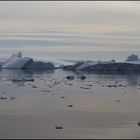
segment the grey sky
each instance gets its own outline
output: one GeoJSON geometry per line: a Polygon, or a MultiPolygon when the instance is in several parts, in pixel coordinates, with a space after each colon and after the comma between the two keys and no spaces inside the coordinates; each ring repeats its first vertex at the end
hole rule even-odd
{"type": "Polygon", "coordinates": [[[0,51],[4,52],[10,49],[14,51],[19,50],[26,52],[36,51],[41,53],[41,51],[52,52],[74,52],[109,51],[140,52],[140,12],[140,2],[126,1],[111,1],[113,2],[105,1],[98,1],[100,2],[92,1],[75,1],[77,2],[71,1],[51,1],[46,1],[42,2],[36,1],[32,1],[28,2],[24,1],[16,2],[18,1],[1,1],[0,4],[0,51]],[[32,43],[26,40],[38,40],[38,42],[31,41],[32,43]],[[8,40],[9,42],[5,41],[8,40]]]}
{"type": "Polygon", "coordinates": [[[23,1],[18,2],[16,1],[8,2],[0,1],[0,30],[8,32],[15,30],[19,31],[24,31],[28,30],[32,31],[39,30],[59,29],[85,32],[100,32],[123,31],[136,31],[140,30],[139,26],[140,24],[140,2],[131,2],[127,1],[119,2],[121,1],[111,2],[106,1],[102,3],[101,1],[97,2],[91,1],[93,2],[89,2],[83,1],[75,2],[65,1],[67,2],[56,1],[34,2],[36,1],[31,2],[27,2],[23,1]]]}

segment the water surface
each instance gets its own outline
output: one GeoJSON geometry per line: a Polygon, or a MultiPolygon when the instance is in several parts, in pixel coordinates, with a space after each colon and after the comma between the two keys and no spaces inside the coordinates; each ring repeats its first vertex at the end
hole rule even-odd
{"type": "Polygon", "coordinates": [[[0,137],[3,138],[140,138],[139,132],[140,128],[137,124],[140,120],[140,114],[139,110],[140,102],[140,74],[115,74],[79,73],[75,73],[68,71],[59,70],[49,71],[18,70],[9,70],[4,69],[0,71],[0,137]],[[70,81],[65,78],[69,75],[73,75],[75,79],[70,81]],[[88,78],[84,80],[80,80],[80,76],[84,75],[88,78]],[[56,129],[55,126],[62,126],[64,129],[56,129]],[[112,85],[116,85],[116,87],[110,86],[112,85]],[[68,105],[74,105],[71,107],[68,105]]]}

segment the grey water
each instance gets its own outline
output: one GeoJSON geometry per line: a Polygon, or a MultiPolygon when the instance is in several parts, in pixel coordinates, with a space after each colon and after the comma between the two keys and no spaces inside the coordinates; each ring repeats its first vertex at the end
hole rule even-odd
{"type": "Polygon", "coordinates": [[[140,114],[139,110],[140,100],[140,74],[108,74],[86,73],[76,73],[68,71],[64,71],[59,69],[51,71],[19,70],[0,69],[0,137],[3,138],[140,138],[139,131],[140,129],[138,125],[140,114]],[[74,80],[68,80],[66,77],[70,75],[74,76],[74,80]],[[82,75],[86,76],[85,80],[79,79],[82,75]],[[59,126],[64,129],[57,130],[55,126],[59,126]],[[114,87],[109,85],[117,85],[114,87]],[[68,106],[72,104],[72,108],[68,106]]]}

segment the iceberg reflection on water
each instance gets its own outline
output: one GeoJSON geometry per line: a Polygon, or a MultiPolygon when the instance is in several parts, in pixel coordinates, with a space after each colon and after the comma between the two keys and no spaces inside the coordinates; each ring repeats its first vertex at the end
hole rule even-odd
{"type": "Polygon", "coordinates": [[[38,70],[28,69],[30,70],[22,69],[1,69],[0,72],[0,79],[2,80],[6,80],[16,82],[23,82],[27,81],[34,82],[34,79],[33,74],[36,73],[34,74],[40,73],[38,74],[49,73],[49,74],[53,73],[53,70],[38,70]]]}

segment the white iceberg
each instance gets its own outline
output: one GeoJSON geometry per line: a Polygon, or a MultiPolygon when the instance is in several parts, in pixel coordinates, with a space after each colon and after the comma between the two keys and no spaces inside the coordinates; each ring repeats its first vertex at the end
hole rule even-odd
{"type": "Polygon", "coordinates": [[[87,67],[92,66],[98,63],[95,61],[87,61],[85,62],[78,67],[77,66],[76,70],[80,70],[87,67]]]}
{"type": "Polygon", "coordinates": [[[93,66],[97,64],[106,64],[115,63],[115,60],[107,61],[99,61],[101,60],[96,61],[92,61],[88,60],[88,61],[83,62],[83,64],[82,64],[75,69],[77,70],[81,70],[91,66],[93,66]]]}
{"type": "Polygon", "coordinates": [[[22,57],[22,56],[21,52],[17,52],[19,53],[14,54],[7,60],[3,63],[2,68],[15,68],[20,69],[25,67],[34,60],[31,59],[33,58],[27,57],[22,57]]]}

